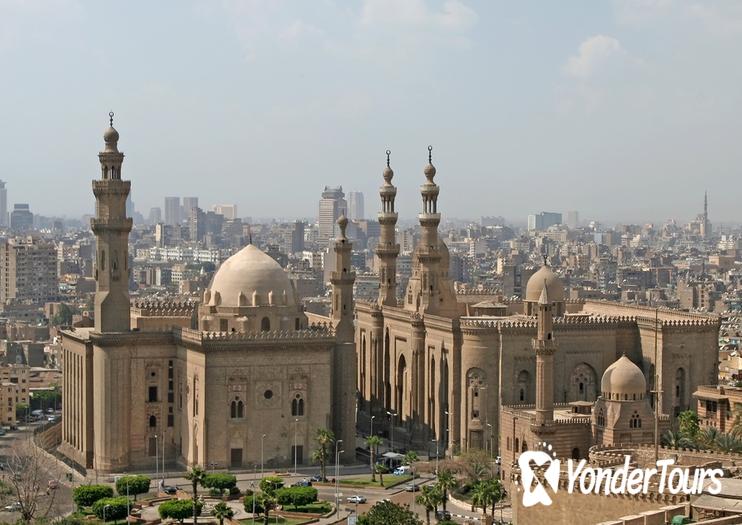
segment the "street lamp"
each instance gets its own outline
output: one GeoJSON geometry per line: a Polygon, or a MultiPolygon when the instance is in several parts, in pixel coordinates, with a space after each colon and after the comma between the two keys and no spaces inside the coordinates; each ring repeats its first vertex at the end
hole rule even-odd
{"type": "Polygon", "coordinates": [[[264,440],[266,436],[266,434],[262,434],[261,439],[261,478],[264,477],[264,440]]]}
{"type": "Polygon", "coordinates": [[[494,457],[493,442],[494,437],[493,432],[493,428],[492,424],[487,423],[486,426],[488,430],[489,436],[488,441],[489,443],[490,457],[494,457]]]}
{"type": "Polygon", "coordinates": [[[448,447],[450,440],[450,418],[451,414],[447,410],[443,412],[446,416],[446,436],[445,434],[446,442],[446,449],[447,451],[448,447]]]}
{"type": "Polygon", "coordinates": [[[371,436],[375,435],[374,434],[373,431],[373,424],[375,417],[375,415],[372,415],[371,418],[370,435],[371,436]]]}
{"type": "Polygon", "coordinates": [[[158,443],[158,435],[154,433],[155,445],[155,454],[156,458],[155,463],[156,468],[155,477],[155,481],[159,476],[159,461],[158,450],[159,452],[158,443]]]}
{"type": "MultiPolygon", "coordinates": [[[[254,481],[250,483],[252,490],[252,498],[253,502],[252,509],[252,522],[254,525],[255,521],[255,517],[256,499],[255,485],[254,481]]],[[[263,437],[265,436],[264,434],[263,437]]]]}
{"type": "Polygon", "coordinates": [[[339,450],[339,446],[344,440],[336,440],[335,445],[335,492],[336,508],[335,510],[336,514],[339,514],[339,454],[344,452],[344,450],[339,450]]]}
{"type": "Polygon", "coordinates": [[[439,441],[440,440],[436,439],[435,440],[431,440],[436,443],[436,459],[435,474],[437,477],[439,465],[439,441]]]}
{"type": "Polygon", "coordinates": [[[396,412],[387,411],[386,413],[390,416],[391,421],[390,440],[390,447],[392,452],[394,451],[393,440],[394,434],[393,436],[394,428],[394,417],[398,415],[397,414],[396,412]]]}
{"type": "Polygon", "coordinates": [[[299,419],[297,418],[295,419],[294,438],[294,475],[298,475],[297,468],[297,454],[298,450],[297,443],[297,431],[298,423],[299,419]]]}

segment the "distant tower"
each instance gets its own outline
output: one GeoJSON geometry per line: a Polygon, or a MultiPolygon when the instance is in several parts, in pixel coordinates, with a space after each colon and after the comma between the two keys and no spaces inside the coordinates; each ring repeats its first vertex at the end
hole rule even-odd
{"type": "Polygon", "coordinates": [[[553,336],[553,320],[552,305],[549,299],[547,286],[545,281],[538,303],[537,322],[537,335],[532,344],[536,354],[536,417],[533,432],[549,430],[553,423],[554,388],[553,381],[553,358],[556,346],[553,336]]]}
{"type": "Polygon", "coordinates": [[[9,223],[7,204],[7,193],[6,184],[4,181],[0,181],[0,227],[8,227],[9,223]]]}
{"type": "Polygon", "coordinates": [[[130,188],[130,181],[121,180],[121,170],[124,154],[118,151],[117,144],[120,135],[113,127],[113,113],[110,112],[110,126],[104,133],[105,148],[99,155],[102,179],[93,181],[93,190],[96,200],[96,217],[91,220],[91,226],[97,241],[97,260],[95,273],[97,284],[95,299],[95,330],[100,333],[109,332],[124,332],[130,330],[130,307],[128,287],[128,237],[132,227],[132,219],[126,216],[126,203],[130,188]]]}
{"type": "Polygon", "coordinates": [[[704,209],[702,218],[701,229],[701,237],[704,239],[708,239],[711,233],[711,229],[708,217],[708,200],[707,193],[705,190],[704,195],[704,209]]]}
{"type": "Polygon", "coordinates": [[[395,229],[399,214],[395,210],[395,200],[397,189],[391,182],[394,174],[390,166],[390,158],[391,151],[387,149],[387,165],[383,173],[384,183],[380,189],[382,209],[378,214],[378,220],[380,224],[380,236],[376,251],[379,261],[379,270],[380,284],[378,302],[380,306],[386,305],[393,306],[397,305],[396,263],[400,248],[396,241],[395,229]]]}
{"type": "Polygon", "coordinates": [[[336,221],[340,231],[334,242],[335,270],[331,273],[332,299],[331,319],[336,335],[336,342],[333,358],[333,408],[332,412],[333,430],[336,437],[344,442],[344,451],[342,458],[349,461],[355,458],[355,449],[353,445],[355,438],[355,415],[357,396],[357,360],[355,346],[353,287],[355,276],[351,266],[351,255],[352,245],[346,237],[347,219],[344,214],[336,221]]]}

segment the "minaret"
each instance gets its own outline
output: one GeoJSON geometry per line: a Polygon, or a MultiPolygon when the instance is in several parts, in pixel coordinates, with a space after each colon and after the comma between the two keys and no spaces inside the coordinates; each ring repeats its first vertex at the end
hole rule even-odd
{"type": "Polygon", "coordinates": [[[96,216],[91,221],[91,227],[96,237],[97,250],[96,254],[95,277],[97,282],[95,300],[95,331],[100,333],[111,332],[124,332],[130,330],[130,309],[128,285],[129,278],[128,257],[128,237],[132,227],[132,219],[126,216],[126,203],[130,188],[130,181],[121,180],[121,170],[124,154],[117,149],[119,134],[113,126],[113,112],[110,112],[110,126],[104,133],[105,149],[98,154],[101,167],[101,179],[92,181],[93,190],[96,200],[96,216]]]}
{"type": "Polygon", "coordinates": [[[346,238],[346,230],[348,221],[344,214],[336,220],[340,230],[340,234],[334,241],[335,269],[332,273],[330,281],[332,286],[332,302],[331,317],[338,341],[343,342],[350,342],[354,341],[353,308],[353,287],[355,276],[351,266],[351,259],[352,243],[346,238]]]}
{"type": "Polygon", "coordinates": [[[395,210],[395,200],[397,189],[391,182],[394,174],[390,166],[390,150],[386,150],[387,164],[383,173],[384,183],[380,189],[382,208],[378,215],[378,220],[380,224],[380,238],[376,248],[376,254],[379,259],[379,267],[380,284],[378,300],[379,306],[397,306],[397,300],[396,263],[400,248],[396,241],[395,229],[399,214],[395,210]]]}
{"type": "Polygon", "coordinates": [[[533,347],[536,353],[536,417],[535,422],[536,430],[550,427],[553,423],[554,388],[553,381],[553,358],[556,346],[553,336],[553,321],[552,306],[549,299],[545,280],[544,285],[538,302],[537,321],[537,335],[533,342],[533,347]]]}
{"type": "MultiPolygon", "coordinates": [[[[447,278],[447,267],[442,272],[441,265],[443,259],[438,234],[438,227],[440,223],[441,216],[437,209],[437,200],[440,190],[438,185],[433,180],[436,174],[436,169],[432,163],[432,146],[428,146],[428,163],[424,169],[424,173],[427,180],[421,187],[422,205],[422,211],[418,216],[421,229],[421,240],[415,251],[413,263],[413,274],[409,281],[406,297],[405,308],[414,310],[420,313],[455,316],[458,312],[456,300],[451,283],[447,278]]],[[[447,257],[443,264],[448,264],[447,257]]]]}
{"type": "Polygon", "coordinates": [[[356,457],[353,445],[355,437],[355,413],[358,388],[357,381],[357,358],[355,348],[355,339],[353,301],[353,286],[355,275],[351,267],[351,255],[352,245],[346,237],[347,219],[344,214],[336,220],[341,232],[334,242],[335,268],[331,275],[332,299],[331,321],[335,331],[336,342],[333,355],[333,405],[332,412],[333,430],[337,439],[342,439],[345,444],[342,459],[348,462],[356,457]]]}
{"type": "Polygon", "coordinates": [[[704,202],[703,221],[701,227],[702,229],[701,234],[702,238],[707,239],[710,233],[710,227],[708,217],[708,205],[707,190],[704,193],[704,202]]]}

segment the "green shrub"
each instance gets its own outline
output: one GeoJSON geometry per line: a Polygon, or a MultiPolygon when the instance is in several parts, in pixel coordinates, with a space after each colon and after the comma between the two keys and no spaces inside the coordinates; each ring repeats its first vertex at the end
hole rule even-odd
{"type": "Polygon", "coordinates": [[[219,497],[223,496],[223,491],[222,489],[214,488],[210,488],[209,491],[209,495],[212,497],[219,497]]]}
{"type": "Polygon", "coordinates": [[[204,479],[203,486],[209,488],[218,489],[222,491],[224,490],[228,490],[236,486],[237,482],[236,476],[224,473],[213,473],[211,474],[207,474],[204,479]]]}
{"type": "MultiPolygon", "coordinates": [[[[193,501],[192,499],[187,499],[177,500],[177,499],[164,502],[157,508],[161,519],[174,519],[181,523],[186,519],[191,518],[194,512],[193,501]]],[[[202,506],[202,505],[199,501],[196,505],[196,515],[200,515],[202,506]]]]}
{"type": "Polygon", "coordinates": [[[113,497],[100,499],[93,504],[92,507],[93,512],[99,519],[107,521],[122,519],[126,517],[128,512],[130,502],[129,499],[125,497],[113,497]]]}
{"type": "Polygon", "coordinates": [[[73,491],[73,500],[78,507],[88,507],[92,505],[97,501],[103,498],[111,498],[113,495],[113,489],[106,485],[83,485],[76,487],[73,491]]]}
{"type": "Polygon", "coordinates": [[[128,487],[128,496],[134,496],[135,501],[137,495],[148,493],[151,485],[151,478],[144,475],[125,475],[116,480],[116,490],[119,495],[123,496],[127,496],[127,485],[128,487]]]}
{"type": "Polygon", "coordinates": [[[261,491],[267,494],[272,494],[283,487],[284,483],[283,479],[277,476],[268,476],[263,478],[260,482],[260,487],[261,491]]]}
{"type": "Polygon", "coordinates": [[[282,488],[276,491],[276,497],[279,504],[284,505],[293,505],[295,506],[306,505],[317,502],[318,490],[312,487],[292,487],[282,488]]]}
{"type": "Polygon", "coordinates": [[[245,496],[243,500],[244,508],[246,512],[251,513],[253,512],[253,499],[254,501],[254,509],[256,514],[262,514],[264,511],[264,496],[259,493],[252,493],[245,496]]]}
{"type": "Polygon", "coordinates": [[[234,496],[242,494],[239,488],[235,486],[236,487],[231,487],[229,490],[229,495],[234,496]]]}

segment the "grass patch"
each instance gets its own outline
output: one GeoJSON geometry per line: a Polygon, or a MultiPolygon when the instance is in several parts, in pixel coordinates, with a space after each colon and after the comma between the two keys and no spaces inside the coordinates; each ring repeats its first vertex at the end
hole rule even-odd
{"type": "MultiPolygon", "coordinates": [[[[377,475],[375,483],[371,479],[371,474],[358,477],[338,480],[341,486],[371,487],[382,487],[381,483],[379,481],[379,476],[377,475]]],[[[412,480],[412,475],[407,475],[403,476],[385,475],[383,481],[383,488],[388,488],[396,486],[400,484],[408,482],[412,480]]]]}
{"type": "MultiPolygon", "coordinates": [[[[311,519],[289,518],[283,517],[281,516],[271,515],[269,519],[269,524],[288,525],[303,525],[311,521],[311,519]]],[[[253,519],[249,518],[240,520],[240,523],[244,525],[253,525],[253,519]]],[[[254,523],[262,525],[263,521],[263,517],[256,517],[254,523]]]]}
{"type": "Polygon", "coordinates": [[[322,502],[318,502],[307,505],[301,505],[297,506],[291,505],[284,505],[283,510],[290,512],[308,513],[317,514],[326,514],[332,510],[332,506],[329,502],[323,501],[322,502]]]}

